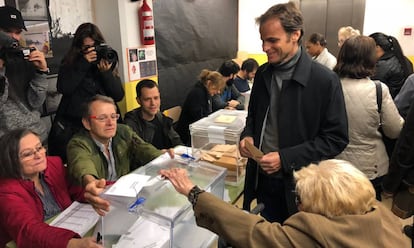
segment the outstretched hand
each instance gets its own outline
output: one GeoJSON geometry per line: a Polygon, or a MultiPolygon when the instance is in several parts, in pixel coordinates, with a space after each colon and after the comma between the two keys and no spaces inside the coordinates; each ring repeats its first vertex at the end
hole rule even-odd
{"type": "Polygon", "coordinates": [[[169,180],[177,191],[178,192],[186,196],[188,196],[189,193],[191,189],[195,186],[188,176],[187,171],[186,169],[180,168],[171,168],[173,169],[164,170],[160,170],[159,174],[169,180]]]}
{"type": "Polygon", "coordinates": [[[106,180],[105,179],[102,179],[98,180],[94,180],[90,182],[86,185],[85,190],[84,196],[85,198],[92,206],[97,213],[102,216],[105,216],[106,212],[108,212],[110,207],[110,203],[106,200],[100,197],[100,195],[105,189],[106,184],[106,180]]]}

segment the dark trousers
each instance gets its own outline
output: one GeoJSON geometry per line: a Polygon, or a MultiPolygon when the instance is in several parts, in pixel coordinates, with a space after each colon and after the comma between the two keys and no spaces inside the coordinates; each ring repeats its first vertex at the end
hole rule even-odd
{"type": "Polygon", "coordinates": [[[370,180],[375,190],[376,194],[376,199],[379,201],[383,200],[382,199],[381,195],[382,191],[382,181],[384,176],[380,176],[382,177],[378,177],[372,180],[370,180]]]}
{"type": "Polygon", "coordinates": [[[283,223],[289,216],[286,199],[285,187],[283,179],[279,178],[270,177],[261,173],[259,173],[257,193],[257,203],[264,203],[264,208],[261,212],[261,216],[265,218],[268,222],[274,222],[283,223]]]}

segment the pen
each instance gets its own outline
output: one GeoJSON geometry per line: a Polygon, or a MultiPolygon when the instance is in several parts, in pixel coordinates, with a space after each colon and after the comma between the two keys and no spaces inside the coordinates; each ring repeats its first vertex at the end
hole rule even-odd
{"type": "Polygon", "coordinates": [[[101,232],[97,232],[97,236],[96,241],[98,243],[101,241],[102,237],[103,236],[99,233],[101,232]]]}
{"type": "Polygon", "coordinates": [[[139,197],[128,209],[129,212],[134,212],[136,207],[141,204],[145,201],[145,198],[143,197],[139,197]]]}
{"type": "Polygon", "coordinates": [[[195,158],[185,153],[184,153],[180,155],[182,158],[187,159],[195,160],[195,158]]]}

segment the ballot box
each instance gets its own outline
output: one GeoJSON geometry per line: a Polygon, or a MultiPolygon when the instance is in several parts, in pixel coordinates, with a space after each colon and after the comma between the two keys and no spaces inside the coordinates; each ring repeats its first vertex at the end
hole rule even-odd
{"type": "Polygon", "coordinates": [[[244,128],[247,114],[247,111],[222,109],[215,112],[207,117],[203,118],[196,122],[190,124],[190,129],[192,149],[193,155],[202,161],[206,161],[218,166],[226,168],[227,172],[225,183],[231,185],[238,185],[241,180],[244,180],[245,168],[247,162],[246,158],[241,157],[238,147],[240,139],[240,135],[244,128]]]}
{"type": "MultiPolygon", "coordinates": [[[[189,177],[195,184],[222,199],[224,192],[224,185],[225,169],[202,161],[183,159],[179,156],[171,160],[168,155],[164,154],[146,165],[127,175],[131,177],[147,177],[148,179],[142,188],[138,187],[138,192],[136,196],[102,196],[111,202],[111,210],[97,225],[95,231],[103,233],[104,247],[164,247],[209,247],[218,238],[215,234],[196,225],[192,206],[184,195],[177,193],[170,182],[161,178],[158,174],[160,169],[179,167],[187,169],[189,177]]],[[[125,189],[116,189],[125,192],[130,188],[138,186],[139,182],[129,181],[125,189]]]]}

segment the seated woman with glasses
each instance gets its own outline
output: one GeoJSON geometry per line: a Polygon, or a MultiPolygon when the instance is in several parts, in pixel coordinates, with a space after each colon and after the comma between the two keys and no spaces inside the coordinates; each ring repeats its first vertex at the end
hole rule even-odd
{"type": "Polygon", "coordinates": [[[268,222],[261,216],[249,214],[231,205],[200,189],[189,180],[186,169],[175,168],[168,170],[161,170],[160,174],[169,180],[178,192],[186,196],[192,204],[197,224],[214,232],[223,238],[234,247],[284,247],[409,247],[409,240],[403,236],[399,219],[375,199],[375,191],[369,179],[360,171],[348,162],[343,160],[326,160],[317,164],[312,164],[294,173],[296,184],[297,204],[300,211],[289,218],[282,224],[268,222]]]}
{"type": "Polygon", "coordinates": [[[34,247],[38,248],[65,247],[103,247],[95,242],[94,238],[81,238],[76,232],[48,225],[45,221],[59,213],[71,205],[73,200],[83,201],[83,191],[80,187],[72,186],[68,182],[63,164],[59,157],[47,157],[45,148],[40,141],[39,135],[28,129],[17,129],[5,134],[0,138],[0,230],[0,247],[5,247],[8,242],[14,241],[18,247],[34,247]]]}

